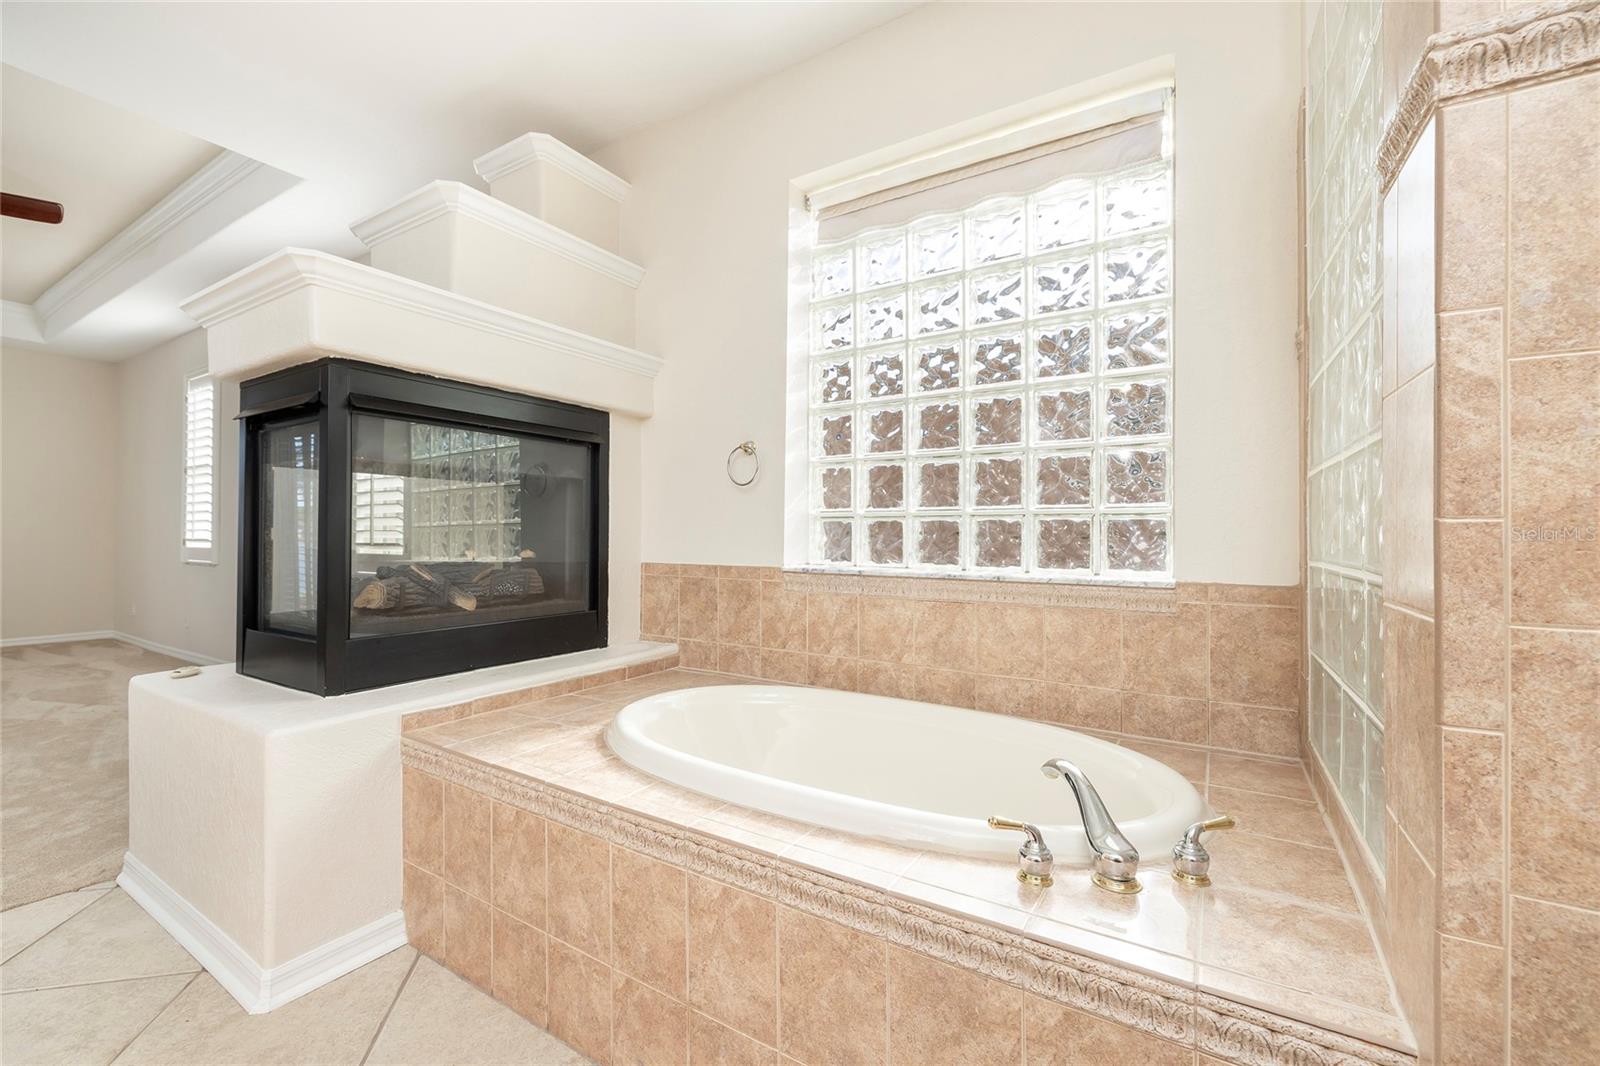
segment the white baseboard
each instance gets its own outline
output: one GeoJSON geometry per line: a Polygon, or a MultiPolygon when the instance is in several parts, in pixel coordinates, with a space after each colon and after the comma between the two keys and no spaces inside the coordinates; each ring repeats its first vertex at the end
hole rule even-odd
{"type": "Polygon", "coordinates": [[[124,866],[116,882],[211,974],[249,1014],[266,1013],[312,991],[407,943],[403,914],[399,910],[341,936],[276,967],[265,969],[230,937],[130,853],[125,853],[124,866]]]}
{"type": "Polygon", "coordinates": [[[233,661],[229,659],[221,659],[149,640],[125,632],[109,630],[0,639],[0,648],[65,643],[81,641],[115,639],[154,652],[201,665],[214,665],[233,661]]]}

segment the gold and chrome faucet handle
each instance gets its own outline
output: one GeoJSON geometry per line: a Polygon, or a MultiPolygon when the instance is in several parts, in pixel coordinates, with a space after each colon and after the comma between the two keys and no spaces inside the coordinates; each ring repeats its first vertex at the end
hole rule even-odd
{"type": "Polygon", "coordinates": [[[1023,883],[1040,887],[1049,887],[1053,882],[1053,856],[1037,826],[1031,823],[991,816],[986,822],[992,829],[1020,831],[1026,834],[1028,838],[1018,851],[1019,866],[1017,877],[1023,883]]]}
{"type": "Polygon", "coordinates": [[[1212,883],[1209,874],[1210,855],[1200,840],[1203,833],[1234,828],[1236,819],[1226,814],[1191,824],[1173,850],[1173,877],[1182,883],[1198,887],[1208,886],[1212,883]]]}

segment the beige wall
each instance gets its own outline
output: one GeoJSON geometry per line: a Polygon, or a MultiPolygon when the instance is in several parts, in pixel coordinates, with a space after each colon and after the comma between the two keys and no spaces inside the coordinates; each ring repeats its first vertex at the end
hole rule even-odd
{"type": "Polygon", "coordinates": [[[207,365],[204,332],[195,330],[116,366],[116,395],[122,427],[115,458],[119,491],[116,524],[116,630],[135,637],[218,661],[232,661],[234,653],[237,486],[237,387],[225,382],[218,389],[217,565],[185,564],[180,558],[185,377],[207,365]]]}
{"type": "Polygon", "coordinates": [[[0,351],[0,592],[0,637],[11,639],[110,630],[114,621],[114,518],[117,488],[117,439],[116,368],[110,364],[18,349],[0,351]]]}
{"type": "Polygon", "coordinates": [[[643,558],[675,562],[776,565],[783,561],[788,211],[792,179],[1095,78],[1170,55],[1177,76],[1175,561],[1179,580],[1291,585],[1298,582],[1298,497],[1296,155],[1300,14],[1297,4],[930,5],[686,116],[632,135],[594,154],[634,186],[624,206],[622,254],[647,267],[638,302],[638,346],[667,360],[657,383],[657,415],[644,426],[645,514],[715,518],[646,523],[643,558]],[[735,490],[724,475],[723,456],[745,438],[760,446],[765,468],[755,487],[735,490]]]}

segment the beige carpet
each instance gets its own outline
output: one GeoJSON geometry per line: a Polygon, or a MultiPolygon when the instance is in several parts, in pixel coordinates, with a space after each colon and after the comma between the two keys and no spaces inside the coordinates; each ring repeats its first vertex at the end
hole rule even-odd
{"type": "Polygon", "coordinates": [[[134,675],[174,668],[182,662],[117,641],[103,640],[0,649],[0,909],[7,909],[111,879],[119,872],[127,840],[127,682],[134,675]]]}

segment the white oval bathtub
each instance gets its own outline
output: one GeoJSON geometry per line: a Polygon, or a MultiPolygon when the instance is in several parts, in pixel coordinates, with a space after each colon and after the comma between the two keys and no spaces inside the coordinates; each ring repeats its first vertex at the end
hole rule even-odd
{"type": "Polygon", "coordinates": [[[988,829],[985,818],[994,815],[1038,823],[1059,861],[1086,861],[1091,857],[1072,792],[1064,781],[1045,779],[1039,766],[1049,758],[1066,758],[1084,769],[1123,832],[1147,860],[1164,859],[1189,823],[1203,817],[1205,802],[1180,774],[1154,759],[1114,744],[1037,721],[906,700],[802,687],[722,686],[670,691],[624,706],[607,729],[606,741],[622,760],[652,775],[714,798],[829,828],[944,852],[998,856],[1015,856],[1022,835],[988,829]]]}

